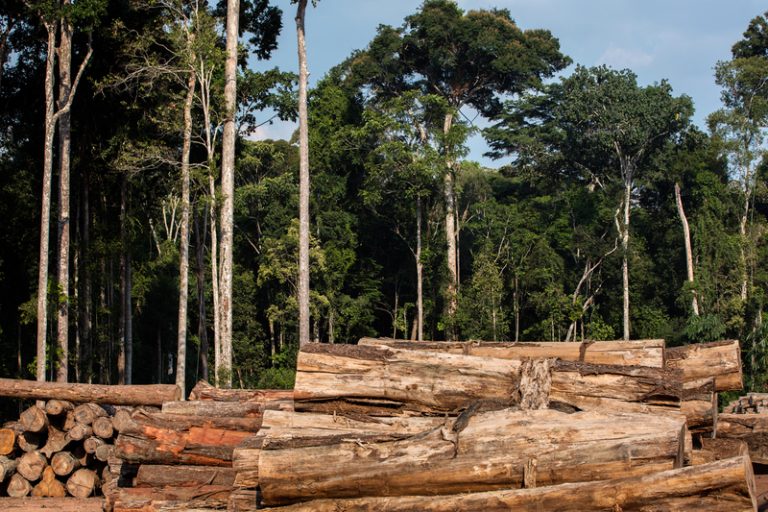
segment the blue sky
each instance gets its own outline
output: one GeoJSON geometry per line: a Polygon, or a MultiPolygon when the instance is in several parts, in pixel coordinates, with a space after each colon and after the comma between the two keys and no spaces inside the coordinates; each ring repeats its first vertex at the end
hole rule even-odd
{"type": "MultiPolygon", "coordinates": [[[[714,82],[713,68],[717,61],[729,59],[731,45],[740,39],[750,20],[768,9],[764,1],[752,0],[459,0],[459,5],[465,10],[497,7],[508,8],[521,29],[546,28],[560,40],[561,50],[579,64],[589,66],[605,64],[618,69],[629,68],[637,74],[642,85],[667,79],[676,93],[692,96],[696,110],[694,121],[702,127],[707,115],[719,107],[720,91],[714,82]]],[[[316,8],[308,7],[306,24],[310,78],[311,84],[356,49],[363,49],[375,34],[378,24],[398,25],[421,5],[421,0],[320,0],[316,8]]],[[[294,20],[295,8],[288,0],[276,0],[284,12],[284,26],[277,50],[270,61],[255,63],[257,68],[276,67],[297,71],[296,41],[294,20]]],[[[258,138],[287,138],[295,127],[290,124],[277,123],[259,130],[258,138]]],[[[478,135],[470,143],[470,157],[494,168],[503,163],[481,157],[487,147],[478,135]]]]}

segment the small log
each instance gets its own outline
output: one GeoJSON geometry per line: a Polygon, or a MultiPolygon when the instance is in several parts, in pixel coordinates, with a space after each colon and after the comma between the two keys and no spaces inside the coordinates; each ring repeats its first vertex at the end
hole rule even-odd
{"type": "Polygon", "coordinates": [[[45,468],[41,480],[33,489],[31,493],[32,497],[45,497],[62,498],[67,496],[67,492],[63,484],[57,480],[53,470],[50,466],[45,468]]]}
{"type": "Polygon", "coordinates": [[[254,433],[260,430],[262,423],[262,417],[260,413],[257,417],[244,418],[234,417],[218,417],[181,415],[138,410],[131,413],[119,411],[113,419],[113,423],[117,432],[130,432],[139,429],[140,425],[161,428],[174,428],[185,430],[195,427],[204,428],[215,428],[219,429],[254,433]]]}
{"type": "Polygon", "coordinates": [[[45,408],[46,413],[50,416],[59,416],[66,413],[66,412],[74,409],[74,406],[71,402],[63,400],[57,400],[53,399],[55,400],[50,400],[46,403],[45,408]]]}
{"type": "Polygon", "coordinates": [[[207,400],[227,402],[234,402],[253,401],[265,403],[265,409],[276,409],[289,410],[292,408],[293,394],[293,390],[255,389],[224,389],[215,387],[201,379],[190,392],[189,399],[194,401],[203,400],[207,400]]]}
{"type": "Polygon", "coordinates": [[[43,433],[23,432],[17,436],[17,442],[20,449],[24,452],[29,452],[39,450],[46,442],[46,437],[43,433]]]}
{"type": "Polygon", "coordinates": [[[234,468],[194,466],[173,466],[144,464],[139,467],[137,475],[134,480],[134,487],[152,487],[156,488],[168,486],[173,487],[181,487],[209,485],[234,486],[235,472],[234,468]]]}
{"type": "Polygon", "coordinates": [[[74,471],[80,468],[81,464],[80,460],[70,452],[66,451],[61,451],[54,455],[51,460],[51,467],[54,473],[59,476],[68,476],[74,471]]]}
{"type": "MultiPolygon", "coordinates": [[[[16,473],[11,476],[6,491],[9,497],[16,498],[22,498],[28,496],[32,490],[32,484],[20,474],[16,473]]],[[[5,504],[2,505],[5,509],[5,504]]]]}
{"type": "Polygon", "coordinates": [[[92,435],[92,426],[88,424],[84,424],[77,422],[66,434],[66,438],[71,441],[81,441],[92,435]]]}
{"type": "Polygon", "coordinates": [[[361,346],[379,345],[402,349],[435,351],[504,359],[531,359],[554,358],[566,361],[583,362],[601,365],[664,367],[665,340],[609,341],[562,342],[494,342],[478,341],[456,342],[415,342],[403,340],[375,338],[362,338],[357,344],[361,346]]]}
{"type": "Polygon", "coordinates": [[[228,512],[249,512],[256,509],[258,500],[257,491],[246,489],[235,489],[230,495],[227,507],[228,512]]]}
{"type": "Polygon", "coordinates": [[[181,396],[181,390],[175,385],[101,385],[70,383],[42,382],[28,380],[0,379],[0,396],[25,399],[34,399],[47,400],[54,399],[82,403],[88,402],[117,405],[159,405],[168,401],[179,400],[181,396]]]}
{"type": "Polygon", "coordinates": [[[66,488],[71,495],[78,498],[87,498],[91,496],[100,485],[99,479],[95,471],[85,468],[81,468],[74,472],[67,481],[66,488]]]}
{"type": "Polygon", "coordinates": [[[681,411],[686,417],[689,430],[694,433],[709,433],[714,432],[716,426],[718,410],[717,395],[715,391],[715,378],[706,378],[696,381],[689,381],[684,383],[683,388],[683,400],[681,403],[681,411]]]}
{"type": "Polygon", "coordinates": [[[665,366],[669,368],[681,370],[685,381],[691,381],[711,377],[715,378],[715,391],[741,390],[743,388],[742,377],[741,352],[739,342],[735,340],[707,343],[699,343],[667,349],[665,366]]]}
{"type": "Polygon", "coordinates": [[[24,454],[19,460],[16,472],[29,481],[37,481],[42,475],[43,471],[48,465],[46,457],[38,451],[33,451],[24,454]]]}
{"type": "Polygon", "coordinates": [[[114,435],[114,429],[112,421],[110,417],[99,417],[93,422],[92,426],[94,435],[100,438],[107,440],[111,439],[114,435]]]}
{"type": "Polygon", "coordinates": [[[161,489],[155,488],[119,488],[111,499],[113,512],[156,512],[158,504],[162,510],[175,510],[168,507],[179,506],[176,510],[190,511],[197,509],[226,509],[229,496],[232,491],[231,487],[225,486],[206,485],[194,487],[165,487],[161,489]]]}
{"type": "Polygon", "coordinates": [[[99,498],[80,499],[74,498],[27,498],[19,497],[17,498],[2,498],[2,504],[3,512],[49,512],[53,511],[62,512],[103,512],[103,500],[99,498]]]}
{"type": "Polygon", "coordinates": [[[67,437],[66,434],[53,426],[49,424],[47,439],[45,445],[40,450],[49,460],[54,454],[64,449],[70,441],[67,437]]]}
{"type": "Polygon", "coordinates": [[[262,402],[226,402],[204,401],[178,401],[164,403],[162,409],[162,413],[169,414],[191,416],[220,417],[260,418],[264,410],[264,406],[262,402]]]}
{"type": "Polygon", "coordinates": [[[66,411],[62,416],[63,418],[61,421],[62,425],[61,429],[65,432],[67,432],[77,424],[74,414],[74,409],[66,411]]]}
{"type": "Polygon", "coordinates": [[[0,428],[0,456],[10,455],[15,451],[16,447],[16,440],[17,436],[15,431],[10,428],[0,428]]]}
{"type": "Polygon", "coordinates": [[[115,449],[113,444],[104,444],[97,447],[94,453],[95,458],[101,462],[105,462],[109,461],[109,459],[114,457],[114,451],[115,449]]]}
{"type": "Polygon", "coordinates": [[[44,409],[33,404],[32,406],[23,411],[19,418],[19,422],[25,431],[35,433],[46,432],[48,425],[48,417],[44,409]]]}
{"type": "Polygon", "coordinates": [[[265,505],[289,504],[307,499],[305,483],[312,482],[312,497],[334,499],[370,496],[402,496],[428,492],[434,495],[516,488],[523,486],[526,467],[536,466],[535,481],[541,486],[563,483],[608,479],[618,474],[634,476],[680,467],[685,459],[685,418],[636,414],[608,414],[593,412],[562,413],[550,410],[516,411],[507,409],[480,413],[456,419],[453,424],[415,435],[387,434],[339,436],[335,439],[314,439],[312,435],[288,438],[276,432],[265,433],[258,459],[258,480],[265,505]],[[536,465],[528,465],[533,458],[536,465]]]}
{"type": "Polygon", "coordinates": [[[15,473],[18,463],[18,459],[10,459],[4,456],[0,456],[0,483],[6,481],[10,479],[11,475],[15,473]]]}
{"type": "Polygon", "coordinates": [[[747,444],[743,441],[736,439],[709,438],[701,437],[701,448],[692,452],[692,457],[691,464],[694,465],[709,463],[714,461],[749,455],[747,444]]]}
{"type": "Polygon", "coordinates": [[[378,497],[343,500],[317,500],[277,509],[264,509],[276,512],[332,512],[347,511],[370,512],[408,512],[416,510],[423,512],[485,512],[491,510],[531,510],[569,512],[595,511],[600,512],[643,512],[647,511],[666,512],[690,510],[705,510],[709,512],[751,512],[757,510],[755,495],[754,477],[748,457],[738,457],[703,465],[669,470],[653,474],[594,482],[573,483],[522,490],[506,490],[445,496],[378,497]]]}
{"type": "Polygon", "coordinates": [[[718,417],[717,430],[717,438],[732,439],[742,440],[747,444],[751,458],[754,462],[762,464],[768,464],[768,415],[760,414],[720,414],[718,417]]]}
{"type": "Polygon", "coordinates": [[[74,417],[77,423],[88,425],[92,425],[97,418],[107,416],[107,413],[103,407],[93,403],[85,403],[77,406],[74,410],[74,417]]]}
{"type": "Polygon", "coordinates": [[[84,440],[83,445],[85,452],[89,454],[95,454],[97,449],[101,446],[106,445],[106,443],[103,439],[93,436],[92,436],[84,440]]]}

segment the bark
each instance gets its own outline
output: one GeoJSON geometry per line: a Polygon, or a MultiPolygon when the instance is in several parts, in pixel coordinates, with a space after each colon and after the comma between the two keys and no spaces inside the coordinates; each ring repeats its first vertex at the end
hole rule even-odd
{"type": "Polygon", "coordinates": [[[222,363],[221,346],[221,329],[220,325],[221,321],[219,276],[218,265],[218,239],[215,209],[216,200],[215,197],[215,189],[213,176],[209,174],[209,185],[211,197],[210,214],[211,256],[211,277],[214,335],[214,381],[217,386],[221,384],[220,379],[219,369],[222,363]]]}
{"type": "MultiPolygon", "coordinates": [[[[447,160],[443,186],[443,192],[445,204],[445,228],[447,248],[448,283],[446,288],[447,312],[449,326],[446,331],[447,338],[451,341],[456,339],[455,325],[453,325],[458,307],[458,279],[456,225],[456,212],[454,182],[454,163],[447,160]]],[[[444,135],[448,136],[453,124],[453,114],[449,113],[445,115],[443,129],[444,135]]]]}
{"type": "Polygon", "coordinates": [[[312,482],[312,497],[317,498],[347,498],[369,496],[403,496],[427,492],[437,495],[523,487],[525,467],[535,465],[537,483],[541,485],[608,479],[618,475],[634,476],[680,467],[683,462],[685,424],[682,419],[630,414],[575,413],[566,414],[548,410],[524,411],[500,410],[457,419],[452,427],[443,427],[411,436],[363,435],[346,437],[331,443],[325,439],[316,445],[311,439],[271,439],[272,431],[265,435],[258,462],[259,482],[264,502],[268,505],[287,504],[307,499],[303,483],[312,482]]]}
{"type": "Polygon", "coordinates": [[[116,415],[113,422],[117,431],[121,433],[139,432],[152,429],[171,429],[187,430],[194,428],[211,428],[253,433],[258,432],[262,424],[262,414],[244,418],[223,416],[225,417],[171,414],[138,410],[131,413],[124,411],[119,411],[116,415]]]}
{"type": "Polygon", "coordinates": [[[3,509],[7,512],[49,512],[53,510],[60,512],[103,512],[103,499],[99,498],[80,499],[68,497],[70,498],[3,498],[3,509]]]}
{"type": "Polygon", "coordinates": [[[180,415],[208,417],[222,417],[251,418],[260,417],[264,409],[264,402],[257,401],[243,402],[188,401],[186,402],[174,401],[163,404],[162,413],[171,415],[175,414],[180,415]]]}
{"type": "Polygon", "coordinates": [[[195,466],[178,466],[148,465],[144,464],[139,467],[138,473],[133,482],[134,487],[183,487],[209,485],[232,486],[235,478],[235,470],[230,468],[195,466]]]}
{"type": "Polygon", "coordinates": [[[684,210],[679,183],[675,183],[674,187],[677,209],[683,229],[684,244],[686,257],[687,280],[692,288],[692,311],[695,316],[699,316],[699,311],[698,296],[695,287],[693,261],[691,240],[689,224],[684,210]]]}
{"type": "Polygon", "coordinates": [[[221,211],[220,294],[219,300],[220,318],[219,322],[221,351],[221,359],[217,368],[217,383],[228,388],[232,386],[232,299],[233,253],[234,169],[236,129],[235,125],[236,107],[237,53],[238,40],[239,0],[227,0],[226,37],[225,88],[224,87],[225,116],[222,139],[221,186],[222,200],[221,211]]]}
{"type": "Polygon", "coordinates": [[[67,401],[57,400],[48,400],[45,405],[45,412],[50,416],[58,416],[67,412],[74,409],[73,403],[67,401]]]}
{"type": "Polygon", "coordinates": [[[595,482],[575,483],[521,490],[505,490],[438,497],[432,496],[412,496],[392,498],[367,498],[343,500],[319,500],[272,510],[284,512],[405,512],[415,510],[427,512],[451,512],[459,510],[467,512],[484,512],[490,510],[555,510],[563,512],[581,512],[587,510],[598,512],[640,512],[644,511],[669,512],[685,510],[705,510],[715,512],[756,511],[754,478],[748,457],[738,457],[701,466],[674,469],[647,475],[595,482]]]}
{"type": "Polygon", "coordinates": [[[112,512],[161,512],[173,510],[178,511],[197,512],[226,509],[231,487],[215,485],[206,485],[194,487],[166,487],[162,489],[148,488],[119,488],[110,499],[112,512]]]}
{"type": "Polygon", "coordinates": [[[201,379],[207,381],[209,378],[209,366],[208,355],[209,349],[206,306],[205,299],[206,282],[205,281],[205,267],[204,263],[205,229],[200,230],[197,216],[195,216],[194,226],[195,228],[196,249],[195,253],[196,257],[196,277],[198,300],[198,336],[200,340],[199,358],[200,372],[201,379]]]}
{"type": "Polygon", "coordinates": [[[190,154],[192,130],[192,110],[195,91],[196,77],[194,73],[189,74],[187,86],[187,93],[184,108],[184,119],[181,173],[182,190],[181,197],[181,219],[179,257],[179,294],[178,317],[176,385],[182,390],[182,401],[186,395],[187,322],[189,264],[189,255],[190,195],[190,154]]]}
{"type": "Polygon", "coordinates": [[[0,379],[0,396],[27,399],[56,399],[74,402],[88,402],[118,405],[160,405],[168,401],[178,400],[180,393],[179,389],[174,385],[133,385],[129,386],[81,384],[75,383],[53,383],[11,379],[0,379]]]}
{"type": "Polygon", "coordinates": [[[49,425],[48,429],[48,433],[46,441],[42,448],[40,448],[40,452],[50,459],[54,454],[59,452],[66,447],[70,440],[63,431],[49,425]]]}
{"type": "Polygon", "coordinates": [[[92,331],[92,277],[90,251],[90,219],[89,186],[87,177],[83,182],[82,191],[83,211],[81,215],[81,235],[79,245],[79,249],[81,253],[81,267],[83,274],[81,299],[79,303],[82,307],[79,322],[79,326],[81,330],[81,343],[82,351],[77,355],[79,366],[85,374],[85,382],[91,383],[93,375],[93,348],[91,335],[92,331]]]}
{"type": "Polygon", "coordinates": [[[731,458],[749,456],[749,451],[747,445],[744,441],[736,439],[720,438],[713,438],[701,437],[701,448],[692,452],[692,456],[691,465],[706,464],[717,461],[731,458]]]}
{"type": "Polygon", "coordinates": [[[696,381],[692,381],[684,383],[683,388],[683,400],[681,404],[681,411],[686,417],[689,430],[695,433],[715,433],[718,414],[718,406],[717,393],[714,391],[715,387],[715,382],[713,378],[706,378],[696,381]]]}
{"type": "Polygon", "coordinates": [[[76,422],[85,425],[92,425],[96,419],[107,416],[107,411],[102,407],[93,403],[85,403],[78,406],[74,409],[74,418],[76,422]]]}
{"type": "Polygon", "coordinates": [[[309,329],[310,321],[309,298],[310,291],[309,274],[309,196],[310,192],[308,122],[307,100],[308,74],[305,34],[305,16],[307,0],[298,0],[295,19],[297,32],[297,43],[299,70],[299,90],[298,95],[299,129],[299,249],[298,303],[299,313],[299,343],[302,347],[310,342],[310,334],[309,329]]]}
{"type": "Polygon", "coordinates": [[[4,456],[0,456],[0,483],[4,482],[9,480],[11,476],[16,470],[18,463],[18,459],[10,459],[4,456]]]}
{"type": "Polygon", "coordinates": [[[374,338],[361,338],[357,345],[364,346],[381,345],[400,349],[437,351],[441,352],[507,359],[544,358],[557,358],[568,361],[577,361],[605,365],[664,367],[665,340],[610,341],[566,342],[493,342],[481,341],[459,342],[429,342],[417,344],[402,340],[374,338]]]}
{"type": "Polygon", "coordinates": [[[95,420],[92,425],[94,434],[100,438],[107,440],[112,438],[114,434],[114,429],[113,424],[111,418],[107,417],[100,417],[95,420]]]}
{"type": "Polygon", "coordinates": [[[416,249],[415,253],[417,284],[417,316],[416,320],[417,324],[417,341],[422,342],[423,340],[423,266],[422,257],[422,201],[421,197],[417,197],[416,202],[416,249]]]}
{"type": "Polygon", "coordinates": [[[91,436],[93,432],[92,430],[92,426],[81,423],[76,423],[69,431],[68,429],[66,436],[69,441],[82,441],[91,436]]]}
{"type": "Polygon", "coordinates": [[[696,343],[686,346],[670,348],[666,352],[666,364],[668,368],[682,371],[684,381],[693,381],[713,376],[715,380],[715,391],[726,391],[739,390],[743,389],[742,378],[741,352],[738,340],[728,340],[708,343],[696,343]]]}
{"type": "Polygon", "coordinates": [[[629,237],[631,202],[631,180],[625,181],[625,187],[623,207],[623,224],[621,233],[622,255],[622,279],[623,301],[623,340],[630,340],[630,320],[629,309],[630,305],[629,288],[629,269],[628,265],[629,249],[629,237]]]}
{"type": "Polygon", "coordinates": [[[97,437],[91,436],[83,441],[83,447],[86,454],[95,454],[98,448],[106,444],[104,440],[97,437]]]}
{"type": "Polygon", "coordinates": [[[293,390],[232,389],[223,389],[212,386],[204,380],[200,380],[190,393],[189,400],[207,400],[229,402],[254,401],[265,402],[265,408],[286,407],[293,401],[293,390]]]}
{"type": "Polygon", "coordinates": [[[44,410],[37,405],[33,405],[21,413],[19,417],[19,422],[25,431],[37,433],[47,431],[48,425],[48,418],[44,410]]]}
{"type": "Polygon", "coordinates": [[[717,433],[717,438],[728,439],[734,439],[743,441],[747,444],[750,456],[754,462],[762,464],[768,464],[768,415],[756,414],[721,414],[718,416],[717,433]]]}
{"type": "Polygon", "coordinates": [[[118,356],[117,360],[118,384],[123,385],[128,384],[130,380],[129,363],[129,338],[126,331],[128,323],[128,311],[130,307],[130,295],[128,291],[128,254],[129,250],[128,231],[128,177],[124,174],[121,180],[120,221],[120,308],[118,331],[118,356]]]}
{"type": "Polygon", "coordinates": [[[37,354],[36,377],[38,381],[46,381],[47,343],[46,337],[47,331],[47,306],[50,224],[51,192],[51,186],[53,166],[53,145],[57,119],[54,113],[54,67],[56,40],[56,23],[45,22],[45,26],[48,34],[45,80],[45,103],[43,176],[42,185],[40,231],[40,244],[38,267],[37,306],[37,354]]]}
{"type": "MultiPolygon", "coordinates": [[[[59,185],[58,250],[59,254],[58,269],[58,309],[57,334],[59,357],[56,380],[60,382],[68,382],[69,349],[68,344],[69,314],[69,255],[70,233],[70,165],[71,125],[71,114],[67,111],[61,115],[58,122],[59,136],[59,185]]],[[[59,90],[58,109],[63,108],[71,94],[72,25],[65,17],[60,22],[60,38],[58,52],[58,72],[59,90]]],[[[70,5],[72,0],[63,0],[64,6],[70,5]]]]}

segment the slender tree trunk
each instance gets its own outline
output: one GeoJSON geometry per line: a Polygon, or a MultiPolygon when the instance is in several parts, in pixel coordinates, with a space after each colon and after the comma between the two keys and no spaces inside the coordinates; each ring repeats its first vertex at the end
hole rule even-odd
{"type": "Polygon", "coordinates": [[[740,297],[743,303],[747,300],[748,292],[749,271],[748,270],[747,251],[748,245],[747,228],[749,216],[751,193],[751,188],[750,184],[751,178],[751,170],[748,165],[745,172],[744,195],[744,204],[741,219],[740,217],[739,230],[741,241],[740,254],[742,274],[741,279],[740,297]]]}
{"type": "Polygon", "coordinates": [[[90,260],[90,228],[89,181],[87,177],[83,180],[82,193],[83,204],[81,218],[81,238],[80,242],[82,278],[83,287],[81,300],[78,302],[81,306],[81,315],[80,326],[82,330],[81,338],[83,350],[78,356],[79,361],[84,364],[83,370],[85,374],[87,383],[92,383],[93,367],[92,360],[93,356],[92,335],[92,274],[90,260]]]}
{"type": "Polygon", "coordinates": [[[132,258],[130,248],[128,246],[125,256],[125,287],[123,291],[125,308],[125,323],[124,327],[125,339],[125,384],[132,385],[133,350],[132,309],[132,258]]]}
{"type": "Polygon", "coordinates": [[[220,368],[222,359],[221,352],[220,319],[220,311],[219,302],[220,296],[218,262],[218,234],[216,216],[215,188],[213,175],[209,173],[209,182],[211,198],[209,207],[210,223],[211,245],[211,269],[213,318],[214,344],[214,382],[216,386],[220,385],[218,368],[220,368]]]}
{"type": "Polygon", "coordinates": [[[300,347],[310,342],[309,328],[310,324],[309,297],[310,290],[309,273],[309,190],[308,124],[307,99],[308,75],[305,34],[305,16],[307,0],[299,0],[295,19],[297,31],[299,74],[299,151],[300,155],[299,188],[299,266],[298,289],[299,325],[299,339],[300,347]]]}
{"type": "Polygon", "coordinates": [[[205,225],[201,231],[199,224],[199,217],[195,215],[194,220],[195,233],[196,275],[198,302],[198,336],[200,340],[200,354],[199,358],[200,370],[200,378],[205,381],[209,380],[208,365],[209,367],[208,356],[209,347],[206,317],[207,316],[205,298],[205,264],[204,260],[205,232],[205,225]]]}
{"type": "Polygon", "coordinates": [[[625,184],[624,198],[623,227],[621,235],[622,248],[623,252],[622,259],[622,277],[623,299],[623,340],[630,340],[629,291],[629,277],[628,258],[629,238],[630,218],[631,182],[627,181],[625,184]]]}
{"type": "Polygon", "coordinates": [[[417,341],[423,341],[423,273],[422,250],[422,201],[421,197],[417,197],[416,202],[416,250],[415,254],[417,283],[417,314],[416,318],[417,328],[417,341]]]}
{"type": "MultiPolygon", "coordinates": [[[[458,281],[457,258],[455,198],[454,187],[454,170],[453,162],[447,160],[446,171],[444,178],[445,225],[447,248],[448,282],[446,291],[448,324],[446,336],[449,341],[455,341],[456,335],[454,321],[458,306],[458,281]]],[[[449,113],[445,115],[443,129],[446,136],[452,128],[453,114],[449,113]]]]}
{"type": "Polygon", "coordinates": [[[695,317],[700,315],[697,293],[695,289],[694,271],[693,262],[691,241],[689,225],[684,209],[682,201],[679,183],[675,183],[674,188],[677,208],[683,229],[684,241],[686,258],[687,278],[692,288],[692,310],[695,317]]]}
{"type": "Polygon", "coordinates": [[[51,186],[53,163],[53,145],[56,122],[54,115],[54,66],[56,47],[56,23],[45,23],[48,36],[45,81],[45,125],[44,148],[43,183],[41,200],[40,241],[37,296],[37,358],[36,377],[38,381],[46,381],[47,339],[47,296],[48,274],[48,260],[50,229],[51,186]]]}
{"type": "MultiPolygon", "coordinates": [[[[59,205],[58,228],[59,253],[58,270],[58,309],[57,334],[59,357],[56,379],[59,382],[68,382],[68,370],[69,288],[69,256],[70,234],[70,156],[71,134],[71,116],[69,111],[62,113],[58,122],[59,136],[59,205]]],[[[58,109],[63,109],[69,99],[71,87],[72,27],[69,21],[63,18],[60,22],[60,37],[58,53],[58,67],[59,89],[58,109]]],[[[70,4],[72,0],[63,0],[64,5],[70,4]]]]}
{"type": "Polygon", "coordinates": [[[120,293],[120,308],[118,324],[118,353],[117,362],[118,384],[125,384],[128,382],[126,373],[127,367],[126,361],[127,353],[127,339],[126,332],[128,304],[126,291],[128,285],[127,280],[128,268],[127,255],[128,251],[127,220],[127,186],[128,179],[126,175],[123,175],[121,181],[120,224],[120,263],[119,267],[120,293]]]}
{"type": "Polygon", "coordinates": [[[219,384],[229,389],[232,385],[232,299],[233,253],[234,178],[236,129],[235,125],[236,107],[237,55],[238,40],[239,0],[227,0],[225,83],[224,97],[225,105],[225,118],[222,139],[222,156],[221,177],[222,199],[221,215],[220,294],[219,306],[220,310],[220,331],[221,357],[217,371],[219,384]]]}
{"type": "Polygon", "coordinates": [[[520,324],[520,317],[519,294],[519,279],[516,274],[514,277],[514,283],[513,302],[515,322],[515,336],[514,341],[517,342],[519,341],[520,324]]]}
{"type": "Polygon", "coordinates": [[[180,259],[179,268],[179,290],[177,350],[176,384],[182,391],[182,401],[186,395],[186,366],[188,289],[189,267],[190,181],[190,154],[192,130],[192,109],[195,91],[196,78],[194,73],[190,73],[187,85],[187,93],[184,108],[184,125],[181,167],[181,179],[182,183],[180,241],[179,255],[180,259]]]}

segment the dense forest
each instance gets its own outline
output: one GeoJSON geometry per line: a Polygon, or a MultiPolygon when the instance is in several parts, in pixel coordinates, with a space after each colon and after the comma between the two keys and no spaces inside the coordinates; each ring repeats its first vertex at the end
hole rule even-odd
{"type": "Polygon", "coordinates": [[[708,116],[706,131],[692,124],[693,100],[674,93],[666,80],[643,86],[632,71],[573,64],[549,30],[519,27],[508,9],[463,10],[450,0],[425,0],[398,26],[380,26],[368,46],[352,54],[302,94],[306,78],[271,67],[269,61],[281,30],[304,35],[303,20],[324,4],[297,0],[281,7],[297,10],[297,27],[283,27],[281,8],[267,0],[2,0],[0,10],[0,374],[12,377],[109,383],[186,382],[188,389],[200,378],[238,387],[290,387],[299,343],[301,296],[308,297],[308,341],[348,344],[370,335],[413,339],[556,340],[664,338],[671,345],[728,338],[742,340],[747,388],[759,391],[768,383],[768,325],[763,321],[768,281],[765,232],[768,227],[764,141],[768,120],[768,13],[755,17],[712,77],[722,91],[722,108],[708,116]],[[256,128],[275,119],[300,119],[309,147],[304,155],[301,130],[290,140],[255,140],[256,128]],[[512,163],[491,169],[468,159],[467,138],[479,132],[488,142],[492,155],[512,163]],[[308,224],[300,222],[299,168],[309,169],[308,224]],[[307,235],[309,290],[300,281],[302,234],[307,235]]]}

